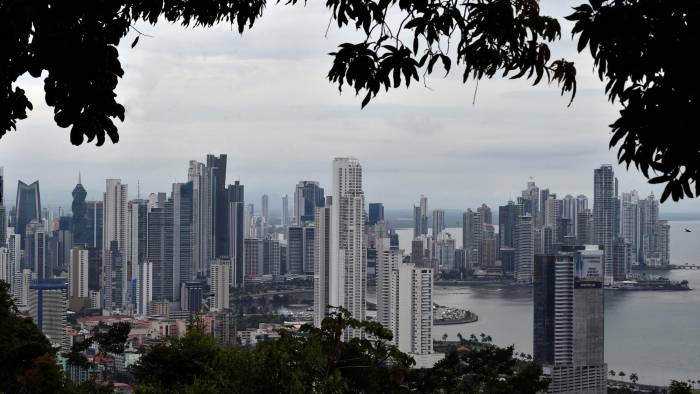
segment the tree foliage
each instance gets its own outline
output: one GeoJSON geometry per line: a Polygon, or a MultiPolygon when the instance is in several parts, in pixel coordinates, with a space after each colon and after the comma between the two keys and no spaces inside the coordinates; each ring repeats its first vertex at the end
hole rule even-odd
{"type": "Polygon", "coordinates": [[[572,33],[578,36],[578,50],[583,51],[588,46],[600,79],[607,82],[605,89],[610,101],[619,101],[623,107],[617,120],[611,126],[613,132],[609,147],[618,146],[618,160],[628,166],[633,163],[653,183],[666,184],[661,200],[665,200],[670,196],[674,200],[700,195],[700,141],[692,137],[697,127],[696,115],[700,102],[700,81],[695,77],[697,66],[688,56],[688,50],[696,46],[700,39],[700,1],[633,0],[589,0],[589,4],[581,4],[567,19],[576,22],[572,33]]]}
{"type": "MultiPolygon", "coordinates": [[[[0,137],[17,126],[17,121],[25,118],[32,106],[23,89],[15,84],[18,78],[27,73],[36,79],[44,75],[45,102],[53,108],[56,125],[69,129],[72,144],[94,141],[101,146],[107,138],[116,143],[120,137],[114,119],[124,120],[125,108],[115,100],[118,81],[124,74],[117,47],[130,30],[139,33],[130,46],[135,47],[141,35],[134,25],[165,22],[207,27],[220,23],[232,24],[240,34],[254,25],[268,4],[266,0],[146,1],[108,1],[6,0],[0,3],[0,88],[0,137]]],[[[363,108],[381,91],[418,82],[441,67],[446,74],[458,68],[464,82],[497,76],[554,82],[573,99],[576,92],[576,70],[572,62],[553,58],[548,43],[560,39],[560,23],[554,18],[540,14],[539,0],[325,0],[336,26],[363,32],[364,40],[337,46],[327,78],[341,89],[346,85],[362,96],[363,108]]],[[[653,183],[666,183],[662,201],[700,195],[700,143],[686,136],[693,132],[700,82],[694,77],[695,65],[685,54],[699,39],[700,2],[689,1],[641,0],[591,0],[577,7],[567,19],[574,21],[579,51],[589,49],[610,100],[623,104],[619,118],[612,123],[611,147],[618,146],[619,163],[634,164],[653,183]]],[[[298,4],[300,0],[286,0],[287,5],[298,4]]]]}
{"type": "Polygon", "coordinates": [[[31,319],[15,315],[16,310],[13,299],[8,292],[9,286],[6,282],[0,280],[0,392],[7,393],[23,393],[62,392],[66,387],[67,383],[60,368],[56,363],[54,356],[54,350],[48,340],[32,321],[31,319]]]}

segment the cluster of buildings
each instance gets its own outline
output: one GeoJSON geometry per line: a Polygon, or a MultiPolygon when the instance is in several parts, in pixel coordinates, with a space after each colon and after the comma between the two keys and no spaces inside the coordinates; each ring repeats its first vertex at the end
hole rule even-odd
{"type": "Polygon", "coordinates": [[[428,227],[427,197],[421,196],[419,205],[414,207],[414,239],[412,247],[413,254],[423,254],[422,258],[431,262],[436,272],[471,272],[478,276],[509,276],[522,283],[533,283],[534,255],[550,254],[567,247],[592,244],[600,245],[604,253],[605,268],[604,277],[606,285],[626,279],[632,266],[664,267],[670,264],[670,227],[667,221],[659,219],[659,203],[652,194],[641,199],[636,191],[619,193],[618,182],[611,165],[604,165],[594,171],[594,194],[592,210],[585,195],[559,197],[548,189],[539,187],[531,180],[519,198],[498,208],[497,224],[494,220],[491,208],[484,204],[474,210],[469,209],[462,215],[462,248],[456,248],[456,240],[446,230],[444,209],[432,210],[432,232],[428,227]]]}
{"type": "MultiPolygon", "coordinates": [[[[272,223],[268,195],[263,196],[259,215],[245,197],[243,183],[226,183],[227,155],[208,155],[205,162],[189,161],[187,182],[173,183],[170,193],[152,193],[146,198],[130,198],[129,187],[118,179],[107,179],[101,199],[90,201],[80,179],[72,192],[71,214],[41,206],[39,183],[18,182],[16,203],[11,210],[4,204],[2,167],[0,171],[0,279],[9,283],[18,304],[57,347],[67,349],[91,321],[118,318],[134,321],[134,349],[164,336],[182,334],[191,315],[202,315],[211,333],[224,345],[254,344],[259,340],[274,339],[276,327],[236,328],[231,296],[242,288],[294,279],[313,281],[313,324],[320,326],[332,307],[344,307],[357,319],[366,319],[368,285],[376,285],[377,321],[394,332],[392,342],[417,359],[419,365],[429,365],[439,358],[433,351],[434,280],[441,275],[464,271],[511,276],[517,282],[533,285],[535,304],[534,356],[553,380],[551,392],[567,392],[574,388],[592,393],[604,389],[606,367],[603,358],[603,286],[626,279],[633,265],[661,266],[669,264],[669,224],[659,218],[659,205],[653,195],[641,200],[636,191],[621,194],[611,166],[604,165],[594,171],[594,193],[592,210],[585,195],[559,197],[531,181],[518,199],[498,208],[497,222],[486,204],[462,214],[462,248],[447,230],[445,209],[434,209],[429,219],[428,200],[424,195],[413,209],[414,234],[409,250],[400,248],[398,235],[385,221],[383,203],[365,203],[362,166],[356,158],[334,158],[332,165],[332,187],[328,196],[316,181],[300,181],[295,187],[291,216],[288,196],[282,197],[281,221],[272,223]],[[81,315],[81,328],[67,326],[69,312],[81,315]]],[[[359,330],[349,329],[342,335],[347,340],[365,335],[359,330]]]]}

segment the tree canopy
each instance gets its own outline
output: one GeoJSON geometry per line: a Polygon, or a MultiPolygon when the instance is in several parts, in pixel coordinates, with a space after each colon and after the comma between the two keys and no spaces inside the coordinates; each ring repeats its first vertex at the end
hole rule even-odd
{"type": "MultiPolygon", "coordinates": [[[[440,66],[447,74],[459,67],[463,82],[499,76],[554,82],[573,99],[576,92],[576,70],[572,62],[553,57],[548,44],[561,38],[561,28],[557,19],[541,14],[538,0],[326,0],[326,5],[338,27],[360,30],[366,38],[356,43],[341,43],[332,55],[332,64],[326,77],[340,89],[347,85],[362,97],[363,108],[381,91],[420,81],[440,66]]],[[[266,0],[144,1],[81,0],[68,2],[53,0],[6,0],[0,3],[0,78],[0,137],[17,126],[17,121],[26,118],[32,104],[16,80],[26,73],[37,79],[45,71],[44,86],[46,103],[54,109],[54,120],[59,127],[70,128],[70,141],[77,145],[95,140],[101,146],[108,138],[115,143],[120,139],[114,119],[124,120],[125,108],[115,100],[115,89],[124,72],[119,60],[118,44],[139,23],[155,24],[163,22],[209,27],[219,23],[229,23],[241,33],[252,28],[268,4],[266,0]]],[[[693,127],[700,85],[693,72],[696,65],[685,55],[700,39],[700,3],[689,1],[637,0],[591,0],[575,8],[567,19],[574,21],[579,51],[589,49],[600,79],[605,81],[609,99],[622,105],[619,118],[612,123],[611,147],[617,147],[619,163],[636,166],[653,183],[665,183],[662,201],[671,196],[674,200],[700,195],[700,142],[686,137],[693,127]]],[[[284,5],[294,6],[300,0],[287,0],[284,5]]]]}

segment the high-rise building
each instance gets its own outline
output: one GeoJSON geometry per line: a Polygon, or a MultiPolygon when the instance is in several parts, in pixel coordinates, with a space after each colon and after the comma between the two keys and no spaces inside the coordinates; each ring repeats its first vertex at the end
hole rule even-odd
{"type": "MultiPolygon", "coordinates": [[[[320,327],[322,322],[328,311],[327,307],[330,303],[330,287],[331,237],[331,212],[332,198],[329,197],[324,207],[320,207],[316,209],[314,221],[315,228],[314,247],[314,327],[320,327]]],[[[288,250],[288,256],[291,256],[289,249],[288,250]]]]}
{"type": "Polygon", "coordinates": [[[34,219],[26,225],[25,239],[25,247],[26,267],[31,268],[37,279],[41,280],[52,278],[54,267],[51,266],[48,254],[48,244],[49,234],[46,230],[44,225],[34,219]]]}
{"type": "Polygon", "coordinates": [[[490,267],[492,268],[496,266],[496,247],[497,243],[495,231],[493,224],[483,224],[483,233],[481,245],[481,258],[480,265],[483,267],[490,267]]]}
{"type": "Polygon", "coordinates": [[[253,279],[263,275],[264,271],[263,262],[263,240],[259,238],[244,238],[244,260],[245,270],[244,274],[246,279],[253,279]]]}
{"type": "Polygon", "coordinates": [[[0,246],[0,281],[3,281],[9,285],[11,290],[14,282],[15,271],[14,262],[10,258],[10,253],[7,247],[3,246],[0,246]]]}
{"type": "Polygon", "coordinates": [[[39,180],[28,185],[21,181],[18,181],[17,194],[15,210],[15,232],[21,236],[22,247],[24,248],[26,237],[26,227],[32,220],[41,221],[41,212],[42,212],[40,199],[39,180]]]}
{"type": "Polygon", "coordinates": [[[638,262],[637,254],[639,249],[640,239],[639,202],[638,192],[634,190],[629,193],[622,193],[621,197],[620,218],[620,236],[625,239],[626,242],[630,243],[630,257],[633,264],[637,264],[638,262]]]}
{"type": "Polygon", "coordinates": [[[535,262],[534,283],[533,287],[534,307],[533,353],[534,361],[542,365],[544,373],[551,381],[548,392],[553,393],[604,393],[606,389],[606,376],[607,368],[603,360],[603,295],[602,278],[590,276],[580,278],[575,276],[574,257],[573,253],[558,253],[550,255],[537,255],[535,262]]]}
{"type": "Polygon", "coordinates": [[[33,282],[29,287],[29,307],[30,315],[36,325],[48,339],[50,343],[54,346],[60,347],[62,351],[67,351],[70,345],[67,335],[67,285],[64,279],[45,279],[33,282]]]}
{"type": "Polygon", "coordinates": [[[534,252],[535,248],[534,229],[534,220],[532,216],[526,215],[520,217],[518,225],[518,236],[516,250],[516,271],[515,276],[517,281],[523,283],[531,283],[533,279],[534,252]]]}
{"type": "Polygon", "coordinates": [[[402,263],[403,255],[403,251],[390,248],[390,238],[379,237],[376,241],[376,291],[377,321],[394,334],[394,344],[397,344],[398,334],[398,323],[399,301],[398,295],[399,275],[399,267],[402,263]]]}
{"type": "Polygon", "coordinates": [[[314,220],[314,214],[316,207],[324,207],[324,189],[320,187],[318,182],[314,181],[300,181],[296,186],[294,196],[294,225],[301,225],[310,222],[314,220]]]}
{"type": "Polygon", "coordinates": [[[262,216],[267,224],[269,221],[269,196],[266,194],[264,194],[261,199],[262,215],[262,216]]]}
{"type": "Polygon", "coordinates": [[[481,206],[477,208],[477,213],[478,211],[482,223],[485,224],[493,224],[493,221],[491,209],[487,205],[482,203],[482,205],[481,206]]]}
{"type": "Polygon", "coordinates": [[[194,160],[189,161],[188,176],[188,181],[192,183],[192,199],[193,241],[193,272],[198,276],[206,276],[209,272],[209,264],[214,255],[214,244],[213,205],[215,197],[212,186],[212,180],[205,164],[194,160]]]}
{"type": "MultiPolygon", "coordinates": [[[[153,289],[152,291],[153,301],[174,301],[173,290],[173,254],[174,250],[173,243],[173,205],[172,201],[167,201],[160,207],[152,207],[148,213],[147,220],[147,245],[146,260],[152,264],[153,289]]],[[[179,296],[179,287],[177,292],[179,296]]]]}
{"type": "Polygon", "coordinates": [[[279,276],[280,274],[280,243],[277,239],[272,239],[268,237],[262,241],[263,251],[263,269],[262,274],[266,275],[279,276]]]}
{"type": "Polygon", "coordinates": [[[173,234],[173,258],[172,267],[173,271],[172,292],[173,300],[179,300],[181,287],[181,283],[192,280],[196,277],[193,264],[194,260],[193,253],[194,238],[193,223],[193,182],[185,183],[173,183],[172,188],[173,234]]]}
{"type": "Polygon", "coordinates": [[[437,260],[439,269],[445,272],[449,272],[456,269],[455,259],[456,241],[449,233],[443,232],[435,239],[434,256],[437,260]]]}
{"type": "Polygon", "coordinates": [[[615,230],[616,197],[615,193],[616,189],[616,179],[611,165],[603,165],[599,168],[594,170],[594,182],[593,233],[593,243],[603,246],[605,267],[605,279],[606,283],[611,283],[613,279],[612,253],[615,230]]]}
{"type": "Polygon", "coordinates": [[[445,229],[445,211],[441,209],[433,209],[432,232],[432,236],[435,240],[439,234],[445,229]]]}
{"type": "Polygon", "coordinates": [[[102,256],[103,280],[102,292],[104,300],[103,303],[103,308],[108,311],[118,310],[124,310],[128,305],[128,280],[124,257],[120,252],[118,241],[113,240],[110,244],[110,248],[104,251],[102,256]]]}
{"type": "Polygon", "coordinates": [[[282,208],[281,221],[281,225],[284,227],[289,225],[289,202],[288,195],[284,195],[282,198],[282,208]]]}
{"type": "Polygon", "coordinates": [[[415,355],[427,355],[433,353],[433,339],[432,335],[433,319],[433,272],[430,267],[409,263],[399,264],[398,293],[399,306],[398,313],[398,329],[396,334],[396,343],[401,351],[415,355]]]}
{"type": "Polygon", "coordinates": [[[70,258],[70,263],[68,273],[68,297],[72,299],[89,299],[88,290],[89,252],[85,246],[76,246],[71,249],[70,258]]]}
{"type": "Polygon", "coordinates": [[[303,273],[306,275],[313,275],[314,270],[315,238],[315,226],[311,225],[303,226],[303,273]]]}
{"type": "MultiPolygon", "coordinates": [[[[364,320],[366,308],[366,248],[365,225],[365,206],[364,193],[362,187],[362,168],[358,160],[354,158],[336,158],[333,162],[333,202],[331,212],[331,240],[329,300],[331,305],[344,307],[357,319],[364,320]]],[[[345,333],[345,340],[362,336],[360,329],[348,329],[345,333]]]]}
{"type": "Polygon", "coordinates": [[[206,158],[207,164],[207,171],[209,175],[212,199],[212,221],[215,238],[213,245],[215,253],[213,257],[228,256],[229,252],[228,222],[229,220],[228,210],[229,206],[227,197],[226,182],[227,158],[227,154],[220,154],[218,157],[209,153],[206,158]]]}
{"type": "Polygon", "coordinates": [[[181,284],[180,306],[182,311],[188,311],[192,314],[199,313],[202,309],[202,301],[204,293],[204,283],[200,281],[186,281],[181,284]]]}
{"type": "Polygon", "coordinates": [[[88,201],[87,204],[86,227],[86,243],[88,247],[96,248],[102,251],[104,224],[104,201],[88,201]]]}
{"type": "Polygon", "coordinates": [[[540,197],[540,189],[536,185],[534,181],[528,181],[526,189],[522,191],[522,196],[519,202],[523,207],[523,215],[530,214],[534,218],[539,217],[539,209],[540,205],[539,201],[540,197]]]}
{"type": "Polygon", "coordinates": [[[303,272],[304,258],[304,240],[303,227],[299,226],[290,226],[287,233],[288,247],[288,262],[287,269],[289,274],[300,274],[303,272]]]}
{"type": "Polygon", "coordinates": [[[239,288],[244,286],[243,241],[246,233],[244,193],[244,185],[237,181],[228,187],[229,207],[229,253],[232,263],[231,271],[232,273],[232,280],[231,282],[233,286],[239,288]]]}
{"type": "Polygon", "coordinates": [[[612,275],[614,281],[623,281],[627,279],[627,276],[631,269],[631,244],[625,239],[621,237],[617,237],[613,242],[613,271],[612,275]]]}
{"type": "Polygon", "coordinates": [[[514,248],[517,238],[517,225],[519,217],[523,214],[521,205],[516,205],[513,201],[509,201],[507,205],[499,207],[499,213],[498,217],[499,221],[499,230],[500,244],[501,248],[507,247],[514,248]]]}
{"type": "Polygon", "coordinates": [[[111,248],[111,241],[117,241],[117,246],[119,251],[122,256],[126,256],[129,240],[128,191],[128,185],[123,185],[120,179],[106,179],[106,190],[104,196],[104,203],[103,248],[111,248]]]}
{"type": "Polygon", "coordinates": [[[72,222],[73,242],[77,245],[88,245],[87,222],[87,204],[85,200],[87,193],[81,182],[80,174],[78,182],[72,192],[73,201],[72,204],[72,222]]]}
{"type": "Polygon", "coordinates": [[[370,226],[376,224],[381,221],[384,221],[384,207],[383,203],[368,203],[369,208],[368,223],[370,226]]]}
{"type": "Polygon", "coordinates": [[[144,199],[131,200],[128,204],[128,210],[130,230],[129,229],[128,259],[129,267],[131,272],[130,279],[136,279],[138,276],[138,265],[146,259],[147,245],[148,211],[148,201],[144,199]]]}
{"type": "Polygon", "coordinates": [[[481,260],[482,234],[483,232],[483,222],[481,218],[481,214],[477,211],[473,211],[469,208],[463,215],[463,247],[467,254],[469,264],[473,266],[479,264],[481,260]]]}
{"type": "Polygon", "coordinates": [[[211,265],[210,282],[211,291],[210,302],[210,310],[215,311],[219,311],[229,309],[231,268],[231,260],[226,258],[217,258],[211,265]]]}
{"type": "Polygon", "coordinates": [[[149,260],[144,260],[138,263],[137,284],[137,295],[136,297],[137,313],[142,316],[147,315],[149,310],[149,305],[153,300],[153,265],[149,260]]]}

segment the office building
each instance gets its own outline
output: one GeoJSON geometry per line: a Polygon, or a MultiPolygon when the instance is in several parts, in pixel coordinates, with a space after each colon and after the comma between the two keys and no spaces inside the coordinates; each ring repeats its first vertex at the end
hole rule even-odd
{"type": "Polygon", "coordinates": [[[324,189],[320,187],[318,182],[314,181],[300,181],[296,186],[294,196],[294,224],[299,226],[314,220],[314,213],[316,208],[324,206],[324,189]]]}
{"type": "Polygon", "coordinates": [[[281,275],[280,258],[280,243],[277,239],[272,239],[268,237],[262,241],[263,251],[263,275],[272,275],[273,277],[281,275]]]}
{"type": "Polygon", "coordinates": [[[81,178],[79,174],[79,179],[77,184],[74,188],[72,192],[73,201],[71,206],[72,210],[72,224],[71,228],[73,233],[73,242],[77,245],[88,245],[87,204],[85,200],[87,192],[81,182],[81,178]]]}
{"type": "Polygon", "coordinates": [[[102,256],[103,280],[102,292],[103,298],[103,308],[108,311],[112,311],[117,310],[124,311],[127,307],[129,303],[128,298],[128,282],[126,262],[119,248],[118,241],[111,241],[110,248],[104,251],[102,256]]]}
{"type": "Polygon", "coordinates": [[[381,221],[384,221],[384,207],[383,203],[369,203],[368,223],[371,226],[376,224],[381,221]]]}
{"type": "Polygon", "coordinates": [[[433,209],[432,228],[432,236],[435,240],[439,234],[445,229],[445,211],[441,209],[433,209]]]}
{"type": "Polygon", "coordinates": [[[172,267],[173,271],[172,288],[173,300],[179,300],[181,283],[192,280],[197,276],[194,270],[194,252],[193,247],[194,243],[193,212],[193,182],[185,183],[173,183],[172,188],[173,232],[173,258],[172,267]]]}
{"type": "Polygon", "coordinates": [[[306,275],[313,275],[314,270],[315,238],[315,227],[312,225],[308,225],[303,228],[303,273],[306,275]]]}
{"type": "Polygon", "coordinates": [[[259,238],[244,238],[244,260],[245,270],[244,274],[246,279],[254,279],[264,274],[263,260],[263,240],[259,238]]]}
{"type": "Polygon", "coordinates": [[[137,278],[138,265],[142,262],[146,260],[147,246],[148,212],[148,201],[144,199],[137,199],[129,201],[128,206],[129,224],[130,228],[129,232],[128,257],[129,268],[131,272],[130,279],[137,278]]]}
{"type": "Polygon", "coordinates": [[[86,238],[86,246],[102,250],[103,241],[104,219],[104,201],[87,201],[86,230],[85,234],[86,238]]]}
{"type": "MultiPolygon", "coordinates": [[[[173,292],[174,287],[173,280],[173,254],[174,250],[173,243],[173,205],[172,201],[167,201],[160,207],[152,207],[148,213],[147,218],[147,245],[146,260],[152,264],[153,282],[153,301],[174,301],[175,299],[173,292]]],[[[176,293],[179,297],[179,286],[176,293]]]]}
{"type": "Polygon", "coordinates": [[[232,286],[239,288],[244,286],[243,241],[246,235],[244,192],[244,185],[235,180],[234,184],[228,186],[229,208],[229,253],[232,263],[231,271],[232,273],[232,286]]]}
{"type": "Polygon", "coordinates": [[[18,181],[14,223],[15,232],[21,236],[21,239],[23,249],[26,241],[26,229],[28,224],[33,221],[41,222],[41,206],[39,184],[39,180],[28,185],[21,181],[18,181]]]}
{"type": "Polygon", "coordinates": [[[204,294],[204,283],[200,281],[186,281],[181,284],[180,306],[182,311],[187,311],[191,314],[198,314],[202,309],[202,301],[204,294]]]}
{"type": "Polygon", "coordinates": [[[499,230],[500,244],[501,248],[507,247],[514,248],[517,238],[517,226],[519,217],[523,214],[522,209],[522,205],[516,205],[513,201],[509,201],[506,205],[499,207],[499,213],[498,217],[499,221],[499,230]]]}
{"type": "Polygon", "coordinates": [[[403,251],[390,248],[390,238],[380,237],[376,241],[376,293],[377,321],[394,334],[394,344],[397,344],[398,334],[398,325],[399,297],[398,291],[399,281],[399,268],[402,263],[403,255],[403,251]]]}
{"type": "Polygon", "coordinates": [[[639,200],[638,193],[634,190],[629,193],[622,193],[621,197],[620,218],[620,236],[626,240],[630,245],[630,258],[633,264],[637,264],[639,261],[637,257],[640,241],[639,200]]]}
{"type": "Polygon", "coordinates": [[[288,195],[284,195],[282,198],[282,205],[281,224],[284,228],[285,227],[289,225],[289,202],[288,195]]]}
{"type": "Polygon", "coordinates": [[[25,234],[25,248],[26,266],[32,269],[38,280],[49,279],[53,277],[54,269],[50,263],[48,249],[49,234],[46,230],[44,225],[34,220],[27,224],[25,234]]]}

